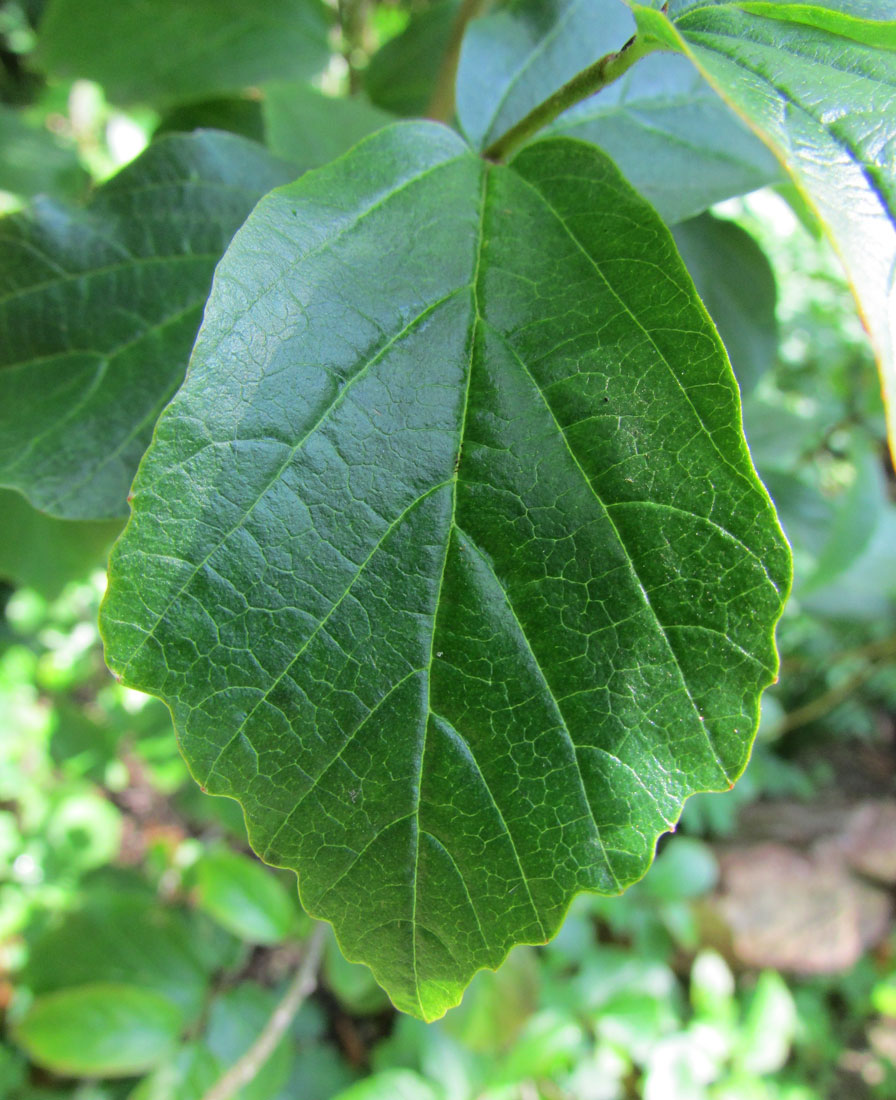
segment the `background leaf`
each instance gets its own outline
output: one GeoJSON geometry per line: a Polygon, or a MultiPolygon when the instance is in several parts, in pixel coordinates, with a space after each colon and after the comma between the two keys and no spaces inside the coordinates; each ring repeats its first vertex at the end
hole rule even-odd
{"type": "Polygon", "coordinates": [[[54,77],[87,77],[101,84],[111,100],[124,104],[138,102],[168,104],[197,99],[274,79],[303,79],[324,68],[328,58],[326,10],[318,0],[267,0],[262,4],[247,4],[239,0],[117,0],[111,5],[102,0],[51,0],[40,24],[38,60],[54,77]]]}
{"type": "Polygon", "coordinates": [[[729,785],[747,762],[760,690],[774,675],[772,628],[789,582],[789,555],[740,437],[738,396],[723,351],[661,221],[598,150],[559,138],[525,150],[510,167],[488,165],[443,126],[403,123],[379,132],[342,159],[265,198],[246,223],[219,268],[186,384],[163,416],[135,487],[132,519],[114,555],[103,623],[109,663],[128,683],[167,698],[192,772],[209,790],[241,799],[254,848],[272,863],[298,868],[304,908],[333,922],[347,956],[367,962],[400,1008],[432,1019],[456,1001],[475,969],[496,966],[513,942],[543,942],[556,930],[574,892],[617,892],[642,874],[687,793],[729,785]]]}
{"type": "Polygon", "coordinates": [[[775,279],[768,259],[752,237],[735,223],[706,214],[698,218],[684,222],[674,228],[673,237],[704,304],[717,327],[730,359],[742,393],[750,392],[763,374],[774,365],[778,339],[775,311],[776,295],[775,279]]]}
{"type": "Polygon", "coordinates": [[[896,438],[896,179],[892,131],[881,124],[896,112],[896,20],[891,3],[873,7],[877,19],[859,19],[848,12],[871,13],[869,5],[860,2],[837,10],[808,3],[743,3],[688,5],[673,23],[660,12],[632,3],[642,31],[689,55],[719,92],[769,144],[817,213],[843,261],[880,362],[888,408],[891,440],[896,438]]]}
{"type": "Polygon", "coordinates": [[[100,519],[124,514],[127,490],[159,412],[180,383],[218,258],[258,197],[295,172],[258,146],[234,136],[208,132],[163,138],[99,190],[85,210],[64,207],[47,199],[36,201],[33,210],[0,222],[0,483],[17,488],[39,509],[63,518],[100,519]]]}
{"type": "Polygon", "coordinates": [[[45,995],[36,999],[16,1029],[16,1038],[35,1062],[58,1073],[88,1076],[128,1076],[145,1071],[170,1054],[182,1024],[181,1012],[174,1004],[157,993],[131,985],[96,983],[45,995]]]}

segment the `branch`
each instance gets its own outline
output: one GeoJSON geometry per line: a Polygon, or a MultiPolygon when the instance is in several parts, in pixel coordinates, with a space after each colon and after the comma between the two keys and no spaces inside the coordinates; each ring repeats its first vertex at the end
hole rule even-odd
{"type": "Polygon", "coordinates": [[[536,133],[572,106],[595,93],[616,80],[641,58],[663,46],[655,39],[646,39],[636,34],[619,51],[608,54],[580,72],[496,140],[485,150],[484,155],[488,160],[501,161],[536,133]]]}
{"type": "Polygon", "coordinates": [[[451,121],[455,108],[455,88],[457,71],[462,42],[468,23],[479,15],[487,0],[463,0],[452,28],[451,36],[440,66],[426,114],[429,119],[446,122],[451,121]]]}
{"type": "Polygon", "coordinates": [[[325,924],[319,923],[308,940],[304,956],[293,980],[263,1029],[250,1047],[218,1080],[205,1094],[201,1100],[230,1100],[246,1085],[253,1080],[267,1061],[288,1029],[301,1005],[316,987],[318,969],[324,944],[325,924]]]}

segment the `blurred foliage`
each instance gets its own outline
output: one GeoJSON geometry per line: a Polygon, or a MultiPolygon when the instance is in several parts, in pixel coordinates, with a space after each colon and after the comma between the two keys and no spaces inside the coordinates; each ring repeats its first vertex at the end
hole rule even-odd
{"type": "MultiPolygon", "coordinates": [[[[708,901],[720,882],[720,859],[746,809],[774,799],[806,805],[892,792],[892,771],[881,770],[876,788],[853,762],[861,751],[890,751],[896,710],[896,508],[877,374],[841,270],[797,196],[783,189],[725,203],[714,215],[738,223],[737,248],[767,257],[777,282],[777,354],[765,335],[742,333],[750,355],[743,417],[751,449],[794,550],[796,585],[779,631],[781,682],[767,693],[754,760],[733,793],[691,798],[678,834],[666,838],[649,876],[621,898],[578,897],[557,939],[542,949],[517,948],[498,972],[479,974],[459,1007],[434,1026],[395,1015],[367,969],[346,961],[333,941],[326,950],[319,991],[303,1005],[284,1040],[242,1096],[247,1100],[628,1100],[817,1100],[896,1096],[896,942],[891,931],[847,973],[801,978],[739,965],[708,901]]],[[[49,521],[9,492],[0,494],[0,979],[7,1031],[0,1047],[0,1100],[197,1100],[254,1039],[278,1001],[311,923],[298,906],[293,878],[252,858],[237,804],[204,796],[186,773],[165,707],[112,681],[103,664],[95,618],[104,583],[102,563],[116,526],[49,521]]],[[[43,4],[38,0],[0,2],[0,211],[13,209],[41,190],[69,200],[137,154],[153,132],[214,126],[265,140],[304,167],[334,156],[391,113],[419,111],[436,73],[413,62],[449,34],[455,3],[380,3],[362,41],[347,42],[312,86],[283,84],[153,108],[119,109],[95,83],[44,77],[33,58],[43,4]],[[368,93],[327,111],[327,131],[302,133],[319,97],[343,90],[353,80],[368,93]]],[[[754,300],[771,308],[764,286],[754,300]]]]}

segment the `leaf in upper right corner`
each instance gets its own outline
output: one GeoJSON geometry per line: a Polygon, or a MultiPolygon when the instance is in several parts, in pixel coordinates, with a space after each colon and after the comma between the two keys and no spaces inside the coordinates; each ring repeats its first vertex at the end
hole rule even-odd
{"type": "Polygon", "coordinates": [[[896,4],[891,0],[846,0],[837,4],[770,2],[711,3],[706,0],[679,0],[669,16],[644,4],[631,3],[640,31],[689,56],[708,80],[770,146],[818,214],[843,261],[880,363],[892,439],[896,434],[896,4]]]}
{"type": "MultiPolygon", "coordinates": [[[[687,58],[659,51],[641,59],[625,76],[569,109],[547,128],[550,133],[581,139],[605,149],[632,185],[672,224],[695,216],[718,201],[762,187],[781,174],[774,157],[719,97],[687,58]]],[[[474,146],[486,148],[578,72],[624,44],[636,30],[632,15],[619,0],[517,0],[471,23],[464,40],[457,77],[457,109],[460,126],[474,146]]]]}

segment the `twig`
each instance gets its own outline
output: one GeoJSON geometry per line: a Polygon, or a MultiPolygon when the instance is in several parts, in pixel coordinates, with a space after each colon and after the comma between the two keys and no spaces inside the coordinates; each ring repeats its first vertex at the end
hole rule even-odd
{"type": "Polygon", "coordinates": [[[658,40],[637,35],[632,37],[619,51],[608,54],[580,72],[497,139],[485,150],[484,157],[494,161],[501,161],[532,136],[551,122],[570,107],[593,94],[622,76],[635,62],[657,49],[664,48],[658,40]]]}
{"type": "Polygon", "coordinates": [[[300,1006],[316,987],[318,970],[325,938],[325,924],[319,923],[307,942],[305,954],[297,971],[284,996],[251,1046],[218,1080],[205,1094],[202,1100],[230,1100],[247,1084],[253,1080],[272,1054],[293,1020],[300,1006]]]}

